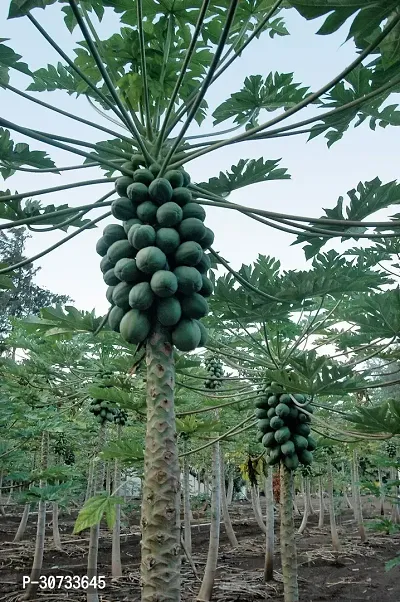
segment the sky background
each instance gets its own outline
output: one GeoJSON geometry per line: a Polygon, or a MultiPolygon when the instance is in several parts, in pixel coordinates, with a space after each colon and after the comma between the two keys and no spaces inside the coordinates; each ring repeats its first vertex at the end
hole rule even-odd
{"type": "MultiPolygon", "coordinates": [[[[398,179],[398,158],[400,154],[400,139],[394,127],[371,129],[365,124],[349,131],[329,150],[322,136],[307,143],[307,135],[245,143],[225,148],[186,164],[193,181],[204,181],[230,168],[242,158],[281,159],[279,167],[287,167],[292,180],[278,180],[255,185],[233,193],[230,198],[233,202],[274,211],[319,217],[323,208],[333,207],[340,195],[344,196],[359,183],[379,177],[383,183],[398,179]]],[[[307,22],[292,10],[282,12],[290,36],[270,38],[267,33],[247,48],[240,59],[217,80],[206,96],[211,112],[232,93],[241,89],[245,78],[250,75],[261,75],[265,78],[270,72],[294,72],[294,80],[315,91],[338,73],[357,56],[352,42],[343,44],[349,27],[327,37],[314,35],[323,20],[307,22]]],[[[94,250],[105,224],[104,220],[98,229],[88,230],[37,262],[41,269],[37,277],[37,283],[57,293],[70,295],[76,308],[105,313],[109,307],[105,297],[106,288],[99,267],[100,258],[94,250]]],[[[236,268],[254,262],[259,254],[279,258],[284,270],[309,268],[300,245],[290,246],[295,237],[256,222],[230,210],[208,208],[206,224],[215,231],[214,248],[236,268]]],[[[24,126],[94,142],[107,138],[102,133],[39,107],[5,90],[0,90],[1,113],[4,118],[24,126]]],[[[9,1],[0,2],[0,37],[11,39],[7,44],[20,54],[33,70],[58,62],[59,57],[27,19],[6,20],[9,1]]],[[[61,175],[18,173],[0,185],[0,189],[22,192],[103,176],[103,172],[94,167],[77,172],[65,172],[61,175]]],[[[60,9],[57,5],[44,10],[35,10],[33,14],[69,56],[73,58],[73,49],[82,38],[77,28],[71,35],[64,24],[60,9]]],[[[59,91],[38,94],[38,98],[115,130],[115,126],[100,117],[83,97],[77,99],[59,91]]],[[[43,203],[78,205],[94,202],[110,189],[103,184],[39,197],[43,203]]],[[[46,149],[58,166],[81,164],[81,157],[31,141],[12,133],[15,142],[29,142],[32,149],[46,149]]],[[[51,233],[34,233],[27,246],[27,254],[32,255],[61,239],[65,234],[56,231],[51,233]]],[[[112,13],[97,27],[101,36],[108,37],[118,30],[118,18],[112,13]]],[[[11,84],[25,90],[30,79],[14,72],[11,84]]],[[[212,132],[212,117],[202,124],[201,132],[212,132]]],[[[307,110],[297,115],[296,122],[313,114],[307,110]]],[[[272,114],[264,112],[260,121],[267,121],[272,114]]],[[[225,129],[230,124],[226,121],[215,129],[225,129]]],[[[188,131],[196,135],[200,130],[195,126],[188,131]]],[[[390,103],[398,102],[398,95],[392,95],[390,103]]],[[[324,250],[338,246],[337,242],[325,246],[324,250]]],[[[399,208],[390,208],[389,214],[394,214],[399,208]]],[[[91,218],[99,215],[92,211],[91,218]]]]}

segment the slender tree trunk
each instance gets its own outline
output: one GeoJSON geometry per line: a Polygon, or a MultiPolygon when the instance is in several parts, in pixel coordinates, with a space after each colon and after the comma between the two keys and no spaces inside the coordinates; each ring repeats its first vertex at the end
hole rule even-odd
{"type": "Polygon", "coordinates": [[[228,506],[232,504],[233,499],[234,483],[233,473],[229,470],[228,481],[228,485],[226,497],[227,497],[227,502],[228,506]]]}
{"type": "Polygon", "coordinates": [[[309,492],[310,482],[308,477],[303,478],[303,489],[304,509],[302,522],[297,533],[302,534],[305,530],[310,512],[310,499],[309,492]]]}
{"type": "Polygon", "coordinates": [[[362,542],[366,542],[366,535],[363,520],[362,506],[361,501],[359,481],[358,458],[357,450],[355,448],[353,451],[353,464],[354,486],[354,500],[353,500],[360,538],[362,542]]]}
{"type": "MultiPolygon", "coordinates": [[[[192,552],[191,529],[191,514],[190,491],[190,481],[189,462],[188,457],[186,454],[183,458],[183,497],[184,519],[184,540],[187,553],[191,556],[192,552]]],[[[188,451],[188,447],[187,440],[184,440],[184,444],[183,447],[184,453],[188,451]]]]}
{"type": "Polygon", "coordinates": [[[221,486],[221,499],[222,515],[226,534],[232,547],[237,547],[238,543],[232,524],[230,517],[228,508],[227,497],[225,487],[225,468],[223,454],[221,450],[220,457],[220,464],[221,486]]]}
{"type": "Polygon", "coordinates": [[[292,482],[293,478],[292,472],[288,470],[282,462],[280,462],[280,516],[281,522],[280,531],[282,572],[284,588],[284,602],[298,602],[299,598],[298,589],[297,562],[297,558],[293,512],[292,482]]]}
{"type": "Polygon", "coordinates": [[[251,499],[252,507],[256,521],[262,532],[266,535],[266,526],[265,526],[262,514],[260,502],[258,489],[255,485],[251,484],[251,499]]]}
{"type": "Polygon", "coordinates": [[[147,429],[146,434],[141,526],[142,532],[142,559],[141,566],[142,602],[180,602],[180,574],[181,552],[180,527],[180,468],[178,454],[174,404],[174,388],[175,382],[173,350],[168,332],[160,328],[151,334],[146,346],[147,380],[147,429]]]}
{"type": "Polygon", "coordinates": [[[327,460],[327,470],[328,486],[329,508],[330,527],[331,533],[332,543],[333,549],[336,553],[340,553],[340,543],[337,531],[334,502],[333,485],[333,480],[332,465],[330,457],[328,455],[327,460]]]}
{"type": "Polygon", "coordinates": [[[324,505],[323,486],[323,482],[322,475],[319,475],[318,481],[319,483],[319,518],[318,527],[321,528],[324,526],[324,512],[325,510],[324,505]]]}
{"type": "Polygon", "coordinates": [[[385,495],[384,497],[383,487],[382,472],[380,467],[378,467],[378,475],[380,494],[379,498],[380,514],[382,516],[384,516],[385,512],[384,507],[385,495]]]}
{"type": "Polygon", "coordinates": [[[24,507],[24,509],[18,529],[13,541],[16,542],[23,540],[25,533],[29,515],[30,511],[30,504],[26,503],[24,507]]]}
{"type": "Polygon", "coordinates": [[[295,486],[294,477],[292,480],[292,491],[293,507],[294,513],[298,516],[302,515],[297,505],[296,497],[295,486]]]}
{"type": "Polygon", "coordinates": [[[220,529],[221,503],[221,489],[220,466],[220,458],[219,441],[213,445],[212,480],[212,494],[211,505],[210,536],[209,547],[206,565],[201,586],[197,598],[197,602],[207,602],[211,601],[217,566],[219,545],[220,529]]]}
{"type": "MultiPolygon", "coordinates": [[[[44,550],[45,538],[46,514],[46,501],[41,499],[38,505],[38,510],[37,527],[35,549],[33,563],[30,576],[30,582],[23,596],[22,600],[29,600],[33,598],[37,591],[39,583],[39,579],[42,570],[44,550]]],[[[41,471],[45,471],[47,467],[48,453],[48,445],[49,437],[47,431],[43,431],[41,443],[41,460],[40,465],[41,471]]],[[[44,488],[46,484],[42,479],[39,484],[39,488],[44,488]]]]}
{"type": "Polygon", "coordinates": [[[273,580],[274,556],[274,508],[273,485],[273,468],[269,466],[267,476],[265,480],[266,514],[266,545],[264,571],[264,583],[273,580]]]}
{"type": "MultiPolygon", "coordinates": [[[[112,550],[111,559],[112,577],[117,578],[122,576],[121,552],[120,548],[121,504],[116,504],[116,519],[113,527],[112,540],[112,550]]],[[[120,494],[119,490],[121,483],[121,471],[119,463],[116,458],[114,461],[114,471],[113,482],[114,494],[118,497],[120,494]]],[[[117,429],[117,439],[119,440],[121,436],[121,425],[119,425],[117,429]]]]}
{"type": "MultiPolygon", "coordinates": [[[[100,530],[100,523],[90,528],[89,543],[89,548],[87,564],[87,576],[91,579],[97,576],[97,570],[98,550],[100,530]]],[[[103,462],[99,459],[97,462],[97,466],[93,465],[93,488],[92,495],[96,495],[104,490],[104,479],[103,462]]],[[[97,446],[97,454],[104,448],[106,436],[106,428],[103,424],[99,429],[99,434],[97,446]]],[[[87,590],[87,602],[99,602],[98,591],[96,587],[89,587],[87,590]]],[[[93,459],[93,463],[97,460],[93,459]]]]}
{"type": "Polygon", "coordinates": [[[109,496],[111,493],[111,466],[110,462],[107,462],[106,465],[106,491],[109,496]]]}
{"type": "Polygon", "coordinates": [[[60,551],[62,551],[62,546],[60,534],[59,529],[59,510],[57,502],[53,502],[52,509],[52,522],[53,540],[55,547],[60,551]]]}
{"type": "Polygon", "coordinates": [[[309,477],[307,477],[306,482],[306,488],[305,486],[309,515],[314,515],[315,513],[314,509],[313,508],[311,496],[311,481],[309,477]]]}
{"type": "MultiPolygon", "coordinates": [[[[0,472],[0,500],[2,500],[2,491],[3,484],[4,472],[2,469],[0,472]]],[[[4,508],[0,503],[0,513],[2,516],[6,516],[6,513],[4,508]]]]}
{"type": "Polygon", "coordinates": [[[8,505],[12,504],[11,503],[13,492],[13,487],[14,483],[12,479],[10,482],[9,491],[9,493],[8,498],[6,504],[8,505]]]}
{"type": "MultiPolygon", "coordinates": [[[[394,489],[393,496],[396,496],[396,501],[394,501],[391,505],[391,519],[394,524],[399,524],[400,522],[399,502],[398,495],[399,488],[396,486],[394,489]]],[[[395,467],[391,467],[390,470],[390,476],[391,480],[398,480],[398,478],[397,471],[395,467]]]]}
{"type": "Polygon", "coordinates": [[[92,495],[93,487],[94,467],[94,460],[92,457],[89,462],[89,468],[88,473],[87,486],[85,496],[85,503],[92,495]]]}

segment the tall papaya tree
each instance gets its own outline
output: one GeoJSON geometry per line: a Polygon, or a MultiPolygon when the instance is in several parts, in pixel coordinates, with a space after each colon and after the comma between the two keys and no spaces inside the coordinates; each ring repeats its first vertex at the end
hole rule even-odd
{"type": "MultiPolygon", "coordinates": [[[[142,516],[142,602],[180,600],[179,468],[174,411],[174,347],[186,353],[206,344],[206,330],[200,320],[208,313],[207,299],[212,293],[212,282],[208,275],[212,258],[227,269],[240,283],[264,299],[270,297],[263,285],[256,287],[243,275],[238,275],[213,249],[214,234],[205,224],[205,205],[238,212],[265,225],[317,240],[323,237],[377,238],[398,236],[397,221],[364,222],[365,217],[394,202],[380,182],[374,182],[374,202],[351,214],[311,219],[307,216],[285,215],[227,202],[228,194],[250,184],[289,177],[285,169],[272,159],[242,159],[228,172],[196,185],[187,172],[188,162],[235,143],[306,134],[312,138],[324,132],[330,145],[341,138],[350,125],[364,121],[383,126],[397,124],[398,112],[394,106],[380,108],[399,85],[397,46],[400,18],[395,1],[347,2],[332,6],[330,2],[311,3],[303,0],[223,0],[216,6],[207,0],[155,2],[115,0],[11,0],[9,18],[24,17],[49,45],[61,61],[33,72],[13,49],[2,42],[0,48],[0,84],[3,89],[45,109],[44,116],[56,113],[106,135],[104,141],[95,143],[30,128],[0,116],[1,172],[4,178],[23,171],[40,175],[92,168],[102,168],[105,176],[26,192],[2,191],[1,229],[24,225],[36,231],[75,228],[73,232],[35,256],[1,269],[2,276],[38,259],[110,216],[119,222],[107,224],[97,245],[110,306],[108,322],[127,342],[145,350],[147,371],[147,426],[142,516]],[[188,133],[195,123],[201,125],[209,109],[206,99],[209,89],[244,52],[247,46],[262,35],[287,35],[283,12],[294,8],[308,20],[328,14],[319,33],[327,35],[351,20],[350,35],[358,50],[354,61],[314,93],[294,81],[292,74],[249,75],[241,88],[213,110],[214,126],[232,119],[235,125],[223,131],[199,134],[199,143],[188,133]],[[74,60],[59,45],[54,34],[42,27],[37,9],[59,4],[67,27],[82,34],[74,60]],[[31,92],[56,90],[85,96],[95,110],[107,116],[109,127],[43,101],[31,92]],[[39,198],[49,193],[103,184],[105,192],[96,202],[75,207],[44,205],[39,198]],[[84,158],[83,164],[57,166],[47,153],[31,149],[25,142],[14,144],[9,132],[84,158]],[[122,28],[108,39],[100,39],[97,26],[112,10],[121,18],[122,28]],[[315,116],[285,125],[280,123],[307,107],[315,108],[315,116]],[[15,74],[29,77],[28,92],[13,85],[15,74]],[[104,212],[90,220],[84,216],[100,207],[104,212]],[[277,113],[265,122],[261,116],[264,111],[277,113]]],[[[371,196],[370,183],[358,186],[359,196],[352,194],[351,202],[359,206],[371,196]]],[[[286,601],[297,600],[296,587],[285,593],[286,601]]],[[[280,303],[291,305],[289,299],[278,298],[280,303]]]]}

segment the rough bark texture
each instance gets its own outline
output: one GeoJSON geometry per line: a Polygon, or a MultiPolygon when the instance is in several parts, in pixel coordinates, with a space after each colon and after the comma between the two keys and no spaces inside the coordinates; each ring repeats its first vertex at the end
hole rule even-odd
{"type": "MultiPolygon", "coordinates": [[[[391,519],[394,524],[398,524],[400,523],[400,519],[399,504],[397,499],[395,502],[391,504],[391,519]]],[[[395,467],[391,467],[390,472],[390,476],[391,480],[395,481],[399,478],[395,467]]],[[[394,487],[394,494],[392,494],[398,498],[398,487],[394,487]]]]}
{"type": "Polygon", "coordinates": [[[284,602],[298,602],[299,598],[298,591],[297,562],[297,555],[295,539],[295,533],[293,512],[292,482],[293,478],[292,473],[288,470],[282,462],[280,464],[280,514],[281,522],[280,526],[281,554],[282,572],[284,588],[284,602]]]}
{"type": "Polygon", "coordinates": [[[24,508],[23,514],[16,534],[13,541],[16,542],[21,541],[24,537],[28,520],[30,511],[30,505],[31,504],[27,503],[24,508]]]}
{"type": "MultiPolygon", "coordinates": [[[[188,456],[185,455],[183,458],[183,495],[184,517],[184,540],[187,553],[191,556],[192,552],[191,531],[191,516],[190,493],[190,478],[189,463],[188,456]]],[[[187,452],[188,444],[186,439],[183,446],[184,452],[187,452]]]]}
{"type": "MultiPolygon", "coordinates": [[[[34,557],[30,577],[30,582],[22,598],[24,600],[28,600],[34,598],[38,588],[40,575],[42,570],[44,552],[45,536],[46,512],[46,503],[44,500],[40,500],[38,506],[37,528],[34,557]]],[[[42,471],[45,471],[47,467],[48,457],[48,443],[49,439],[48,432],[44,431],[42,434],[41,447],[41,458],[40,467],[42,471]]],[[[42,488],[46,486],[45,481],[41,480],[38,487],[42,488]]]]}
{"type": "Polygon", "coordinates": [[[222,515],[226,534],[232,547],[236,547],[238,543],[232,524],[230,517],[228,508],[227,497],[225,487],[225,471],[223,454],[221,451],[220,456],[220,466],[221,488],[221,501],[222,515]]]}
{"type": "Polygon", "coordinates": [[[147,424],[145,450],[141,527],[142,535],[142,560],[141,564],[142,602],[180,602],[180,469],[178,454],[174,404],[174,390],[175,382],[173,349],[168,332],[157,328],[148,340],[146,348],[147,380],[147,424]]]}
{"type": "Polygon", "coordinates": [[[340,553],[340,543],[337,531],[335,512],[334,503],[333,486],[333,482],[332,465],[330,457],[328,455],[327,460],[327,466],[328,488],[329,506],[330,528],[331,532],[332,544],[333,548],[336,553],[340,553]]]}
{"type": "Polygon", "coordinates": [[[264,577],[264,582],[272,581],[273,577],[274,557],[274,507],[273,484],[273,468],[268,466],[268,473],[265,482],[265,488],[264,488],[266,500],[266,549],[265,554],[264,577]]]}
{"type": "Polygon", "coordinates": [[[220,456],[219,447],[219,441],[213,445],[212,487],[211,515],[210,524],[210,537],[207,561],[200,590],[197,598],[197,602],[209,602],[211,599],[217,568],[220,530],[221,502],[220,456]]]}
{"type": "Polygon", "coordinates": [[[258,525],[263,533],[266,534],[266,527],[263,520],[260,502],[258,489],[255,485],[251,485],[251,498],[252,508],[258,525]]]}

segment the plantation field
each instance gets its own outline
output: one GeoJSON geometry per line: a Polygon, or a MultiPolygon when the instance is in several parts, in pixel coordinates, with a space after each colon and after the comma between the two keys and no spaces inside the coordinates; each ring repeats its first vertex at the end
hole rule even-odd
{"type": "MultiPolygon", "coordinates": [[[[339,558],[335,558],[330,544],[329,525],[319,529],[317,515],[311,516],[304,536],[297,535],[300,600],[306,602],[349,602],[364,601],[395,602],[400,600],[399,568],[385,572],[384,563],[400,553],[400,535],[369,534],[366,545],[360,543],[352,512],[345,509],[338,517],[338,527],[342,548],[339,558]]],[[[265,586],[262,582],[265,544],[264,536],[255,522],[250,502],[235,502],[231,507],[232,520],[239,544],[238,549],[231,549],[222,526],[217,576],[213,599],[225,602],[250,602],[264,599],[283,600],[280,567],[279,540],[279,524],[276,520],[276,551],[275,580],[265,586]]],[[[125,518],[121,538],[121,553],[124,570],[124,578],[110,580],[111,537],[104,525],[101,531],[99,550],[99,575],[105,575],[106,587],[101,593],[102,602],[140,601],[139,573],[140,559],[139,511],[134,509],[125,518]]],[[[25,542],[12,543],[21,515],[9,508],[8,516],[0,518],[0,601],[17,601],[22,593],[21,579],[30,572],[34,548],[36,514],[30,517],[25,542]]],[[[60,513],[60,524],[63,552],[54,549],[51,538],[51,514],[47,514],[46,535],[49,539],[46,543],[43,571],[44,575],[85,575],[88,549],[88,534],[84,531],[78,536],[71,536],[76,513],[60,513]]],[[[192,532],[194,565],[200,579],[206,562],[209,538],[208,517],[194,521],[192,532]]],[[[187,602],[196,600],[199,584],[187,559],[183,556],[182,579],[182,601],[187,602]]],[[[34,599],[46,601],[67,599],[79,602],[85,600],[85,594],[77,591],[71,592],[55,590],[41,593],[34,599]]],[[[365,518],[377,516],[367,497],[364,501],[365,518]]],[[[299,516],[294,519],[297,529],[301,520],[299,516]]],[[[313,500],[315,510],[318,503],[313,500]]]]}

